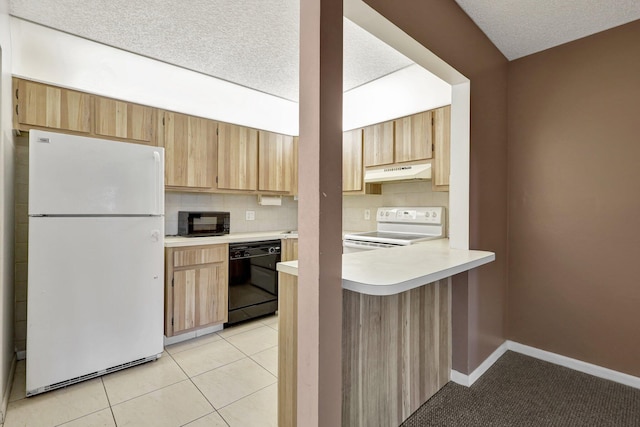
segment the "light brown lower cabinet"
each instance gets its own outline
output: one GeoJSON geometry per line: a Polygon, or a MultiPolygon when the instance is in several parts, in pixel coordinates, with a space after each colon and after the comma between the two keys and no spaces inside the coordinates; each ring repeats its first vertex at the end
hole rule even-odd
{"type": "Polygon", "coordinates": [[[223,244],[186,247],[187,248],[166,248],[165,253],[166,276],[165,295],[165,335],[168,337],[193,330],[226,322],[228,317],[228,244],[223,244]]]}
{"type": "MultiPolygon", "coordinates": [[[[365,295],[347,290],[343,291],[342,359],[343,384],[342,407],[342,427],[398,426],[449,381],[451,365],[451,277],[398,294],[386,296],[365,295]]],[[[297,414],[297,277],[280,272],[279,294],[278,426],[295,427],[297,414]]]]}
{"type": "Polygon", "coordinates": [[[298,239],[296,238],[281,239],[281,261],[283,262],[290,261],[298,259],[298,239]]]}

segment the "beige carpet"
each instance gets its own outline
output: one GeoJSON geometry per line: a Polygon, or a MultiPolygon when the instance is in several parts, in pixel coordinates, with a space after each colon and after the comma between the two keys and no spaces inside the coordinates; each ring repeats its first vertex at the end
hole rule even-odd
{"type": "Polygon", "coordinates": [[[588,375],[509,351],[498,360],[475,384],[468,388],[450,382],[403,423],[401,427],[436,426],[561,426],[640,427],[640,390],[588,375]]]}

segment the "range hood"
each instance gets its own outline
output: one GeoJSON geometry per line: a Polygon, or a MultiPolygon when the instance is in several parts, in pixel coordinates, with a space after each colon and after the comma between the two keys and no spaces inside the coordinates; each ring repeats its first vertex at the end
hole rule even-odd
{"type": "Polygon", "coordinates": [[[425,180],[431,179],[431,163],[412,165],[400,166],[393,166],[388,168],[376,169],[369,169],[365,171],[364,183],[374,183],[394,181],[425,180]]]}

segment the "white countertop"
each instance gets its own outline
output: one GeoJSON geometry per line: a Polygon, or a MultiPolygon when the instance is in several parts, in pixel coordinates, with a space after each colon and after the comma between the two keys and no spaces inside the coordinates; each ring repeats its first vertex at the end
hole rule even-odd
{"type": "MultiPolygon", "coordinates": [[[[449,239],[439,239],[406,246],[344,254],[342,260],[342,268],[343,288],[365,294],[383,296],[397,294],[477,267],[495,260],[495,253],[486,251],[449,249],[449,239]]],[[[290,261],[277,264],[278,271],[298,276],[298,261],[290,261]]]]}
{"type": "Polygon", "coordinates": [[[180,247],[229,243],[260,241],[293,238],[298,238],[298,235],[293,233],[287,233],[284,231],[269,231],[265,232],[233,233],[221,236],[203,237],[185,237],[173,236],[164,238],[164,247],[180,247]]]}

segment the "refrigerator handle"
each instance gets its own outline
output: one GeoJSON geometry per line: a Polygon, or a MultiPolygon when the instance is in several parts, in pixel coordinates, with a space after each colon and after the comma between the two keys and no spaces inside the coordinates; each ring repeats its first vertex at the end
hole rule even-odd
{"type": "Polygon", "coordinates": [[[155,201],[154,199],[155,213],[159,215],[161,211],[160,206],[160,193],[161,183],[164,178],[161,174],[162,169],[161,164],[161,157],[159,152],[155,151],[153,152],[154,158],[155,169],[154,186],[154,193],[155,201]]]}

